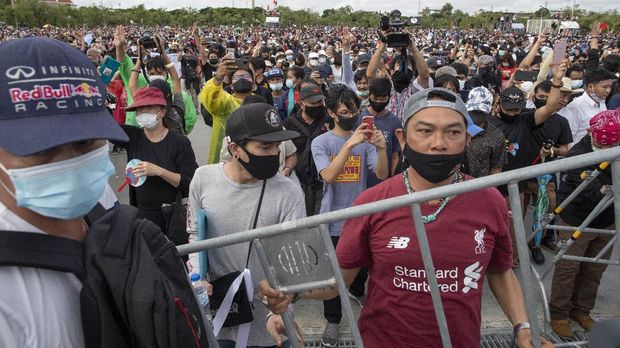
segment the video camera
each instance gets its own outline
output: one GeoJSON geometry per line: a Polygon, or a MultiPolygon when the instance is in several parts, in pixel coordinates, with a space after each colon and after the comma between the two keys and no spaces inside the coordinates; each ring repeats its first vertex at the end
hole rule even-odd
{"type": "Polygon", "coordinates": [[[144,31],[141,38],[139,40],[140,45],[141,45],[146,49],[152,49],[157,48],[157,45],[156,40],[152,32],[150,31],[144,31]]]}
{"type": "Polygon", "coordinates": [[[400,10],[394,10],[387,16],[382,16],[380,22],[380,29],[385,32],[389,32],[385,40],[387,47],[398,48],[407,48],[409,45],[409,35],[403,31],[403,27],[410,26],[418,24],[419,20],[417,17],[412,17],[406,20],[402,19],[400,10]]]}

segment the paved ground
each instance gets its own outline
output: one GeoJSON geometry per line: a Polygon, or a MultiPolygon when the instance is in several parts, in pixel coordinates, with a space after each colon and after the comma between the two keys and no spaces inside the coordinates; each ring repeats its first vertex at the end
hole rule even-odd
{"type": "MultiPolygon", "coordinates": [[[[620,266],[610,266],[602,279],[596,307],[592,315],[596,318],[607,318],[620,316],[620,276],[620,266]]],[[[305,336],[311,337],[321,335],[325,323],[322,313],[322,303],[315,302],[301,301],[296,306],[297,321],[305,336]]],[[[510,325],[499,306],[485,283],[482,314],[483,312],[481,329],[483,333],[493,333],[498,331],[510,329],[510,325]]],[[[210,129],[200,119],[190,137],[199,165],[206,165],[210,136],[210,129]]],[[[112,187],[116,189],[122,182],[122,176],[126,162],[126,153],[111,155],[117,170],[117,175],[110,180],[112,187]]],[[[620,260],[620,247],[617,242],[611,259],[620,260]]],[[[123,203],[129,202],[126,189],[119,194],[119,200],[123,203]]],[[[350,331],[344,319],[341,329],[342,336],[348,336],[350,331]]],[[[552,275],[550,274],[544,281],[546,292],[549,294],[552,275]]],[[[359,313],[360,306],[353,304],[355,314],[359,313]]],[[[547,261],[553,256],[546,251],[547,261]]],[[[542,321],[542,311],[539,309],[539,317],[542,321]]],[[[542,302],[539,296],[538,301],[540,309],[542,302]]],[[[525,226],[532,226],[529,222],[525,226]]],[[[536,267],[540,270],[543,267],[536,267]]]]}

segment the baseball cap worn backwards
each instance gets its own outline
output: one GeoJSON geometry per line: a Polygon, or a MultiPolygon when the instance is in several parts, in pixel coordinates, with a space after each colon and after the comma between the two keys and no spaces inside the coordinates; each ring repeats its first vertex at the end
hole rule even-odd
{"type": "Polygon", "coordinates": [[[28,156],[60,145],[87,140],[108,139],[123,142],[129,141],[127,136],[110,115],[105,106],[106,90],[94,66],[83,53],[67,44],[54,39],[31,37],[0,43],[0,116],[0,147],[17,156],[28,156]]]}
{"type": "Polygon", "coordinates": [[[300,134],[294,131],[284,129],[279,115],[276,109],[268,104],[264,103],[252,103],[254,104],[243,105],[233,112],[229,118],[226,125],[226,136],[229,137],[230,142],[239,142],[245,140],[254,140],[268,142],[280,142],[298,137],[300,134]]]}
{"type": "Polygon", "coordinates": [[[409,119],[418,112],[424,109],[432,107],[439,107],[448,108],[457,111],[465,118],[467,127],[467,132],[473,137],[480,133],[483,129],[475,125],[468,113],[465,104],[460,97],[448,89],[435,87],[413,94],[407,101],[405,105],[403,125],[406,125],[409,119]],[[442,92],[447,93],[454,98],[452,101],[448,101],[439,99],[432,99],[432,95],[438,92],[442,92]]]}

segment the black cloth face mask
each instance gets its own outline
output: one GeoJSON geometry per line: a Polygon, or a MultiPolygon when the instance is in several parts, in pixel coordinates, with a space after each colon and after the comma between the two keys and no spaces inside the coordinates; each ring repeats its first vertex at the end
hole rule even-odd
{"type": "Polygon", "coordinates": [[[325,111],[325,106],[321,105],[319,106],[315,106],[311,107],[309,106],[305,106],[304,112],[311,118],[316,120],[321,118],[324,117],[326,110],[325,111]]]}
{"type": "Polygon", "coordinates": [[[516,120],[518,116],[513,116],[508,114],[504,112],[500,109],[499,113],[500,119],[506,123],[514,123],[516,120]]]}
{"type": "Polygon", "coordinates": [[[382,112],[387,106],[390,103],[388,102],[376,102],[372,100],[369,99],[369,103],[373,110],[378,113],[382,112]]]}
{"type": "Polygon", "coordinates": [[[233,90],[238,93],[247,93],[251,92],[252,88],[252,82],[248,80],[244,79],[240,79],[232,84],[233,90]]]}
{"type": "Polygon", "coordinates": [[[393,84],[395,89],[398,93],[401,93],[404,89],[408,87],[413,77],[413,71],[408,69],[407,73],[402,72],[404,71],[399,70],[395,72],[391,75],[393,84]]]}
{"type": "Polygon", "coordinates": [[[346,131],[352,131],[358,118],[358,116],[348,117],[344,117],[340,115],[337,115],[338,119],[338,123],[339,127],[346,131]]]}
{"type": "Polygon", "coordinates": [[[259,156],[253,154],[248,151],[245,147],[240,147],[245,151],[249,158],[249,162],[246,162],[239,158],[239,161],[244,168],[255,178],[259,180],[266,180],[275,176],[278,172],[280,166],[279,153],[275,155],[259,156]]]}
{"type": "Polygon", "coordinates": [[[546,99],[542,99],[536,98],[534,100],[534,104],[537,110],[538,109],[539,109],[546,105],[547,100],[546,99]]]}
{"type": "Polygon", "coordinates": [[[418,174],[431,183],[438,183],[444,181],[456,172],[456,171],[462,163],[465,155],[465,151],[455,155],[435,154],[431,155],[417,152],[410,148],[408,144],[406,144],[403,152],[407,162],[418,174]]]}

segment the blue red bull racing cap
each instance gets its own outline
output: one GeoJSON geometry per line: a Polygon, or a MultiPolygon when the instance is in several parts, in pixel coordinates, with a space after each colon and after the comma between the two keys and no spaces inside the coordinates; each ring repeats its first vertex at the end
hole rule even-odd
{"type": "Polygon", "coordinates": [[[67,44],[54,39],[29,37],[0,43],[0,142],[0,147],[17,156],[28,156],[57,146],[74,142],[98,139],[108,139],[123,142],[129,141],[126,134],[115,122],[106,108],[106,89],[95,67],[83,53],[67,44]]]}

